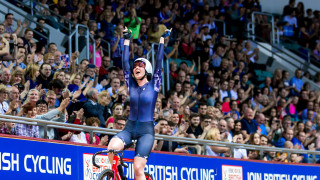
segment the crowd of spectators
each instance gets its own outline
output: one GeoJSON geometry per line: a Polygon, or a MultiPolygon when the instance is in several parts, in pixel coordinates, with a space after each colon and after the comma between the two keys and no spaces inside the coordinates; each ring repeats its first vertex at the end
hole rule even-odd
{"type": "MultiPolygon", "coordinates": [[[[244,41],[241,32],[252,12],[260,10],[259,0],[181,1],[140,0],[136,1],[122,0],[107,1],[101,0],[71,0],[41,0],[35,7],[40,15],[38,29],[46,33],[41,26],[46,23],[58,29],[62,24],[70,23],[59,18],[58,13],[74,23],[80,23],[88,26],[96,44],[96,64],[90,59],[81,59],[79,64],[75,63],[80,53],[74,52],[70,58],[70,68],[64,68],[64,62],[60,59],[64,54],[55,43],[45,41],[33,35],[33,30],[27,28],[29,23],[17,21],[18,29],[12,29],[14,14],[7,14],[0,28],[0,54],[2,58],[0,74],[0,114],[22,116],[45,120],[71,123],[104,128],[124,129],[130,110],[130,96],[124,82],[121,59],[123,47],[123,30],[126,26],[133,31],[130,48],[131,60],[141,57],[145,57],[153,42],[157,42],[165,29],[172,28],[171,36],[165,39],[165,48],[170,66],[170,90],[164,94],[159,93],[154,114],[155,133],[165,135],[275,147],[293,148],[307,150],[320,150],[320,97],[319,91],[311,90],[310,84],[302,81],[302,69],[297,69],[291,80],[289,72],[280,68],[276,69],[271,77],[266,77],[262,82],[254,70],[266,68],[259,63],[259,48],[252,48],[249,41],[244,41]],[[224,36],[216,25],[216,19],[225,21],[235,38],[230,39],[224,36]],[[103,53],[101,39],[111,42],[111,55],[103,53]],[[44,6],[56,12],[51,14],[44,6]]],[[[208,146],[204,147],[197,145],[172,143],[172,151],[182,153],[202,154],[206,151],[206,155],[240,158],[287,162],[311,162],[311,155],[301,154],[291,154],[288,158],[286,153],[265,152],[261,159],[260,152],[255,150],[235,149],[232,154],[229,147],[208,146]]],[[[112,136],[105,136],[101,134],[95,134],[91,142],[89,133],[52,128],[48,128],[47,138],[58,140],[97,145],[107,145],[112,136]]],[[[40,138],[44,138],[43,128],[37,126],[0,122],[0,133],[40,138]]],[[[153,150],[170,151],[169,141],[155,140],[153,150]]]]}
{"type": "MultiPolygon", "coordinates": [[[[285,43],[289,39],[300,45],[303,48],[299,48],[300,54],[306,53],[310,52],[312,59],[319,62],[320,58],[320,43],[319,38],[320,33],[319,29],[320,25],[319,21],[320,21],[320,10],[313,10],[310,8],[306,9],[302,0],[300,3],[295,0],[289,0],[287,5],[283,9],[283,11],[279,18],[276,18],[275,22],[280,31],[280,35],[285,43]]],[[[315,81],[319,82],[318,77],[315,77],[315,81]]],[[[270,26],[266,29],[270,30],[270,26]]],[[[315,75],[320,77],[320,75],[315,75]]]]}

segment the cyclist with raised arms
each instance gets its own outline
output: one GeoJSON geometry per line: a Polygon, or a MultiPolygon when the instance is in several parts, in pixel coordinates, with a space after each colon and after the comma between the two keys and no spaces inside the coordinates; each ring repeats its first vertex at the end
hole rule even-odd
{"type": "MultiPolygon", "coordinates": [[[[153,145],[154,139],[154,132],[153,115],[157,98],[161,83],[162,62],[164,49],[164,39],[170,35],[171,31],[167,29],[160,39],[155,65],[154,71],[152,71],[152,65],[146,58],[139,58],[134,61],[132,70],[130,69],[129,60],[129,48],[131,33],[126,27],[123,34],[124,40],[124,46],[122,58],[125,80],[127,86],[129,90],[130,100],[130,114],[124,130],[114,136],[111,140],[108,146],[108,149],[117,150],[121,150],[130,147],[132,143],[132,140],[137,140],[136,145],[134,161],[134,172],[136,180],[145,180],[144,169],[153,145]]],[[[110,162],[113,162],[113,154],[108,154],[110,162]]]]}

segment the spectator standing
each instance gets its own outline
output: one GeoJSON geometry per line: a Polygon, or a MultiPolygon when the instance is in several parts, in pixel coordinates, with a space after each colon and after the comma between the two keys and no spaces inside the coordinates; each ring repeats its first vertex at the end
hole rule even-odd
{"type": "Polygon", "coordinates": [[[122,56],[121,56],[122,54],[124,38],[123,37],[123,26],[119,24],[116,28],[114,36],[111,40],[110,44],[111,48],[112,55],[113,65],[117,67],[122,68],[122,64],[121,60],[122,56]]]}
{"type": "Polygon", "coordinates": [[[289,81],[290,86],[292,86],[293,87],[291,91],[291,94],[294,95],[298,96],[300,92],[302,89],[303,84],[302,77],[302,73],[301,69],[297,69],[295,72],[295,76],[291,78],[290,83],[289,81]]]}
{"type": "Polygon", "coordinates": [[[132,5],[133,6],[129,8],[129,12],[128,16],[123,19],[123,21],[126,27],[132,31],[133,40],[134,39],[138,39],[139,37],[140,28],[141,24],[141,18],[137,16],[136,10],[134,6],[132,5]]]}

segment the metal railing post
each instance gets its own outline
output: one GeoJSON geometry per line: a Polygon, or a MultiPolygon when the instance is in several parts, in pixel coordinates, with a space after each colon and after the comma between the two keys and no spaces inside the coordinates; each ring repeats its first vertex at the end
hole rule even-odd
{"type": "Polygon", "coordinates": [[[272,44],[275,44],[275,34],[274,30],[275,30],[274,22],[274,18],[272,15],[272,44]]]}
{"type": "Polygon", "coordinates": [[[255,40],[255,15],[254,17],[255,13],[256,12],[252,12],[252,16],[251,14],[252,18],[251,17],[252,21],[252,30],[251,28],[252,32],[252,40],[255,40]]]}
{"type": "Polygon", "coordinates": [[[108,55],[111,59],[111,49],[110,44],[111,43],[107,42],[108,50],[108,55]]]}
{"type": "Polygon", "coordinates": [[[33,16],[34,15],[33,2],[34,1],[30,0],[30,5],[31,15],[33,16]]]}
{"type": "Polygon", "coordinates": [[[90,144],[93,144],[93,140],[94,134],[93,136],[93,131],[91,129],[90,134],[90,144]]]}
{"type": "Polygon", "coordinates": [[[225,37],[226,33],[226,24],[223,20],[223,34],[225,37]]]}
{"type": "Polygon", "coordinates": [[[260,152],[260,159],[263,159],[264,151],[262,149],[260,152]]]}
{"type": "Polygon", "coordinates": [[[277,38],[276,39],[277,42],[275,43],[280,44],[280,32],[278,27],[275,27],[276,31],[277,38]]]}
{"type": "Polygon", "coordinates": [[[42,124],[44,127],[43,126],[44,130],[44,138],[47,139],[48,139],[47,133],[48,129],[47,124],[42,124]]]}
{"type": "Polygon", "coordinates": [[[230,150],[230,156],[234,158],[234,154],[235,152],[234,151],[234,147],[231,147],[230,150]]]}
{"type": "Polygon", "coordinates": [[[75,51],[79,51],[79,46],[78,48],[79,40],[79,27],[80,26],[76,25],[75,30],[75,51]]]}
{"type": "Polygon", "coordinates": [[[72,52],[72,37],[74,33],[70,33],[68,37],[68,45],[69,49],[68,47],[69,54],[70,59],[71,58],[72,52]]]}
{"type": "Polygon", "coordinates": [[[89,49],[90,43],[90,35],[89,30],[87,27],[86,36],[87,38],[86,39],[87,43],[86,41],[87,45],[86,50],[87,55],[86,53],[87,56],[87,59],[91,58],[90,57],[90,53],[89,49]]]}
{"type": "Polygon", "coordinates": [[[71,27],[71,23],[70,22],[68,23],[69,33],[70,33],[72,29],[71,27]]]}
{"type": "Polygon", "coordinates": [[[167,91],[171,90],[170,89],[170,69],[169,60],[167,57],[166,62],[166,67],[167,65],[166,69],[167,71],[166,70],[167,82],[167,91]]]}
{"type": "Polygon", "coordinates": [[[206,155],[207,152],[206,151],[207,143],[203,143],[203,155],[206,155]]]}
{"type": "Polygon", "coordinates": [[[169,140],[169,152],[173,152],[172,145],[172,140],[169,140]]]}

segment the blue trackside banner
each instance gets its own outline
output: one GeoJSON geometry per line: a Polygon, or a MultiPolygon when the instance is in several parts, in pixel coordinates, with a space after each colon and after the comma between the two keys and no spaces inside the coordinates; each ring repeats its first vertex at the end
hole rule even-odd
{"type": "MultiPolygon", "coordinates": [[[[15,138],[4,136],[0,136],[0,179],[21,180],[31,179],[34,180],[38,179],[55,180],[95,180],[97,176],[103,169],[110,168],[110,164],[106,155],[101,155],[95,160],[102,167],[99,169],[93,167],[91,158],[93,153],[103,149],[101,148],[83,146],[71,144],[64,144],[56,142],[48,142],[26,139],[15,138]]],[[[320,180],[320,166],[316,165],[299,165],[271,163],[239,160],[189,156],[160,153],[152,153],[145,169],[152,175],[154,180],[320,180]]],[[[129,179],[134,179],[134,174],[132,162],[126,162],[130,168],[125,169],[125,173],[129,179]]],[[[133,158],[135,152],[131,151],[125,151],[124,158],[133,158]]]]}

